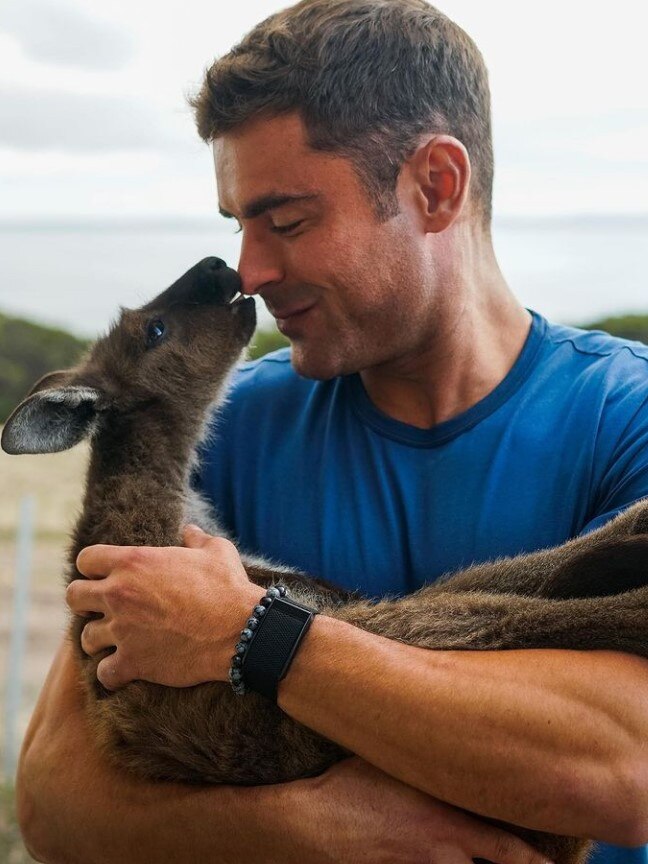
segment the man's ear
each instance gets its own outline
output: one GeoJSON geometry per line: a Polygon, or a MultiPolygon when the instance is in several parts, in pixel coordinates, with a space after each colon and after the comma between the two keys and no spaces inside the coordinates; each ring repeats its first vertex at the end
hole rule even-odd
{"type": "Polygon", "coordinates": [[[435,134],[414,152],[406,163],[422,220],[427,232],[438,233],[444,230],[454,222],[465,207],[469,192],[471,177],[471,168],[470,161],[466,148],[458,139],[446,134],[435,134]]]}
{"type": "Polygon", "coordinates": [[[73,382],[74,369],[50,373],[39,380],[32,388],[29,394],[10,415],[3,429],[1,440],[2,449],[10,455],[58,452],[70,449],[91,432],[96,416],[97,405],[102,395],[99,390],[73,382]]]}

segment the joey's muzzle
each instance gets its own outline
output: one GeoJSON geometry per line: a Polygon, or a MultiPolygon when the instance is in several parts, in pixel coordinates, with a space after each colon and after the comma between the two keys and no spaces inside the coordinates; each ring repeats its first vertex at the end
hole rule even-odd
{"type": "Polygon", "coordinates": [[[227,266],[223,260],[215,257],[208,257],[203,259],[191,268],[152,302],[142,307],[144,311],[166,305],[186,304],[195,305],[227,305],[241,288],[241,281],[237,272],[227,266]]]}

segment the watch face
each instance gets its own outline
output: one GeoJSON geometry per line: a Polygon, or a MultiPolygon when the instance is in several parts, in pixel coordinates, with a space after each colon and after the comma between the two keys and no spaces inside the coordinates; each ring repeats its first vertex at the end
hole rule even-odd
{"type": "Polygon", "coordinates": [[[281,610],[283,614],[285,614],[300,620],[307,620],[310,615],[317,614],[317,610],[311,609],[288,598],[276,598],[273,602],[271,609],[281,610]]]}

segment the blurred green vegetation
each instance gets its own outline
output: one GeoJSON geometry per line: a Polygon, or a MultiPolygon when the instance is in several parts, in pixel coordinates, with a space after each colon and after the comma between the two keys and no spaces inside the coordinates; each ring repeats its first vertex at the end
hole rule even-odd
{"type": "Polygon", "coordinates": [[[248,354],[251,359],[258,359],[266,354],[281,348],[289,346],[289,340],[285,337],[275,328],[271,329],[257,329],[252,339],[248,350],[248,354]]]}
{"type": "Polygon", "coordinates": [[[22,319],[9,317],[0,312],[0,424],[4,420],[37,380],[48,372],[68,367],[78,359],[88,343],[73,336],[63,330],[41,326],[22,319]]]}
{"type": "Polygon", "coordinates": [[[627,315],[604,318],[590,324],[582,325],[584,329],[595,330],[602,330],[617,336],[627,339],[648,343],[648,314],[632,314],[627,315]]]}
{"type": "MultiPolygon", "coordinates": [[[[4,422],[11,411],[26,394],[36,380],[48,372],[73,365],[86,348],[88,343],[62,330],[41,326],[25,320],[9,317],[0,312],[0,423],[4,422]]],[[[581,325],[586,329],[600,329],[621,337],[648,343],[648,314],[634,314],[607,318],[581,325]]],[[[289,345],[289,341],[274,328],[257,330],[250,345],[249,354],[252,359],[256,359],[272,351],[289,345]]]]}

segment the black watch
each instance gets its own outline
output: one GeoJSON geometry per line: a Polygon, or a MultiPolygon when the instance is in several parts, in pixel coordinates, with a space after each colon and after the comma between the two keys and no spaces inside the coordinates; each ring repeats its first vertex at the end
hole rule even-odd
{"type": "Polygon", "coordinates": [[[246,687],[263,695],[276,703],[279,682],[285,677],[295,654],[317,611],[284,596],[274,598],[259,623],[245,655],[241,669],[246,687]]]}

